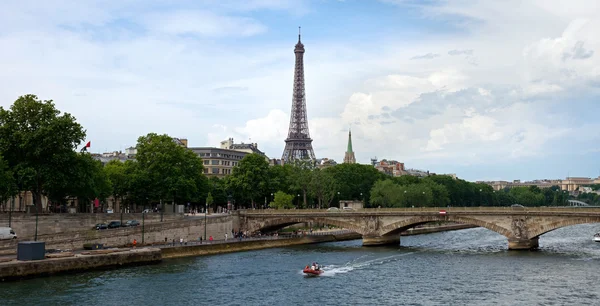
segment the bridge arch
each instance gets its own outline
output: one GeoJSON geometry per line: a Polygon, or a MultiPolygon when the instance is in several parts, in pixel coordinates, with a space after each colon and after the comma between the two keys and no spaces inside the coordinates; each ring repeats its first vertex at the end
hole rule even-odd
{"type": "Polygon", "coordinates": [[[359,234],[364,235],[364,229],[359,226],[352,223],[330,218],[322,217],[287,217],[283,218],[278,218],[270,219],[260,223],[256,223],[250,226],[250,232],[261,231],[274,231],[294,224],[311,222],[313,223],[331,225],[350,230],[359,234]]]}
{"type": "Polygon", "coordinates": [[[419,216],[387,225],[381,229],[382,236],[396,235],[413,227],[419,225],[431,222],[453,222],[470,225],[473,225],[486,228],[508,238],[512,237],[512,232],[509,230],[495,224],[476,219],[458,216],[426,215],[424,216],[419,216]]]}
{"type": "Polygon", "coordinates": [[[574,225],[596,223],[600,223],[600,217],[581,217],[579,218],[573,218],[558,220],[555,222],[549,223],[545,225],[539,226],[533,229],[529,234],[530,238],[537,238],[542,235],[560,228],[574,225]]]}

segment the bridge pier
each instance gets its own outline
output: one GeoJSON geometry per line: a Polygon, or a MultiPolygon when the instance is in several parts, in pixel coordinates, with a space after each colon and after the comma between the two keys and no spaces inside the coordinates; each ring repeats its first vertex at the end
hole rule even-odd
{"type": "Polygon", "coordinates": [[[527,239],[509,238],[508,241],[508,249],[511,250],[528,250],[537,249],[539,246],[539,237],[536,237],[531,239],[527,239]]]}
{"type": "Polygon", "coordinates": [[[397,235],[374,236],[363,236],[363,246],[374,246],[395,245],[399,245],[400,243],[400,234],[395,234],[397,235]]]}

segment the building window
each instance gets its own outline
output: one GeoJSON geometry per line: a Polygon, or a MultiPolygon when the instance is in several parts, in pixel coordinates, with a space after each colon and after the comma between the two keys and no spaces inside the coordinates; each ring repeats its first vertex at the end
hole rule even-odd
{"type": "Polygon", "coordinates": [[[219,168],[212,168],[212,174],[219,174],[219,168]]]}
{"type": "Polygon", "coordinates": [[[205,160],[203,161],[204,165],[209,165],[210,160],[209,162],[209,160],[205,160]]]}
{"type": "Polygon", "coordinates": [[[214,165],[219,165],[219,160],[211,160],[211,164],[214,165]]]}

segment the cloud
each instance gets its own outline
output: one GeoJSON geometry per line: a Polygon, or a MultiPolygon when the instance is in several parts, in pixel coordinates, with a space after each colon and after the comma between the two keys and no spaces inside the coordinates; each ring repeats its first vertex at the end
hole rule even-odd
{"type": "Polygon", "coordinates": [[[151,31],[173,35],[184,35],[188,34],[212,37],[231,36],[251,36],[263,33],[267,31],[267,27],[260,22],[252,18],[242,17],[226,16],[218,15],[208,11],[175,11],[167,13],[155,13],[145,16],[142,20],[145,27],[151,31]]]}
{"type": "MultiPolygon", "coordinates": [[[[502,175],[529,176],[552,169],[551,176],[567,168],[584,170],[597,167],[597,159],[572,159],[570,153],[597,151],[598,137],[595,114],[599,113],[600,61],[597,54],[600,49],[600,8],[592,1],[581,1],[575,5],[556,0],[532,1],[385,1],[373,4],[373,12],[360,17],[385,31],[373,36],[369,30],[352,29],[358,38],[369,35],[372,47],[351,35],[346,35],[348,24],[330,24],[320,16],[333,14],[328,6],[317,6],[308,1],[185,1],[169,4],[158,0],[109,2],[92,0],[85,3],[52,1],[8,2],[0,12],[0,45],[9,47],[0,49],[0,105],[7,106],[20,95],[32,92],[43,98],[55,100],[59,108],[74,114],[87,130],[99,151],[131,146],[139,136],[152,131],[189,139],[191,146],[218,146],[220,141],[232,137],[239,142],[256,142],[270,157],[279,158],[285,144],[291,104],[296,24],[307,24],[305,39],[305,70],[308,120],[316,156],[342,160],[350,126],[358,162],[367,163],[372,156],[404,161],[408,167],[455,173],[469,179],[479,179],[489,167],[504,168],[502,175]],[[410,24],[381,18],[381,13],[396,10],[410,13],[410,24]],[[426,50],[450,50],[440,55],[426,50]],[[533,160],[545,167],[530,168],[533,160]],[[272,19],[274,12],[285,17],[272,19]],[[316,32],[321,26],[329,30],[316,32]]],[[[357,4],[348,1],[343,6],[358,10],[357,4]]]]}
{"type": "Polygon", "coordinates": [[[428,59],[432,59],[440,56],[439,54],[429,53],[426,54],[412,57],[411,60],[428,59]]]}
{"type": "Polygon", "coordinates": [[[463,55],[473,55],[473,50],[471,49],[467,49],[469,50],[452,50],[448,51],[448,54],[452,56],[463,55]]]}

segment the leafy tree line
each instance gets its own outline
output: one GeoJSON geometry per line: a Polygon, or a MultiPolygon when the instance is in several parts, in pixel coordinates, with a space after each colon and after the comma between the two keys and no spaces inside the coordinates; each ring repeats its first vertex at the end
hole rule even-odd
{"type": "MultiPolygon", "coordinates": [[[[473,183],[447,176],[436,175],[420,178],[411,176],[389,177],[370,165],[345,164],[319,169],[311,161],[297,161],[292,164],[270,166],[264,156],[250,153],[234,167],[232,174],[222,179],[204,176],[203,160],[191,151],[176,144],[170,136],[151,133],[138,138],[136,159],[123,162],[114,160],[104,165],[89,154],[75,152],[85,138],[86,132],[73,116],[59,111],[51,100],[40,100],[36,95],[25,95],[17,99],[9,109],[0,108],[0,203],[23,191],[31,191],[37,208],[41,209],[42,195],[61,207],[68,204],[68,199],[74,197],[80,200],[80,210],[86,210],[91,200],[98,198],[103,202],[110,196],[130,207],[160,207],[159,203],[190,204],[190,208],[201,208],[208,204],[214,209],[230,202],[239,208],[325,208],[338,205],[340,200],[363,200],[366,207],[481,206],[508,206],[516,203],[528,206],[564,205],[568,196],[556,187],[542,190],[536,187],[508,189],[494,192],[489,185],[473,183]]],[[[583,194],[581,199],[597,203],[598,197],[583,194]]]]}
{"type": "Polygon", "coordinates": [[[434,175],[423,178],[408,176],[396,177],[376,182],[371,192],[371,202],[373,206],[390,207],[432,207],[455,206],[509,206],[515,204],[526,206],[564,206],[569,197],[568,193],[561,191],[558,186],[542,189],[535,186],[509,188],[498,191],[494,191],[491,186],[485,184],[473,183],[443,175],[434,175]]]}

